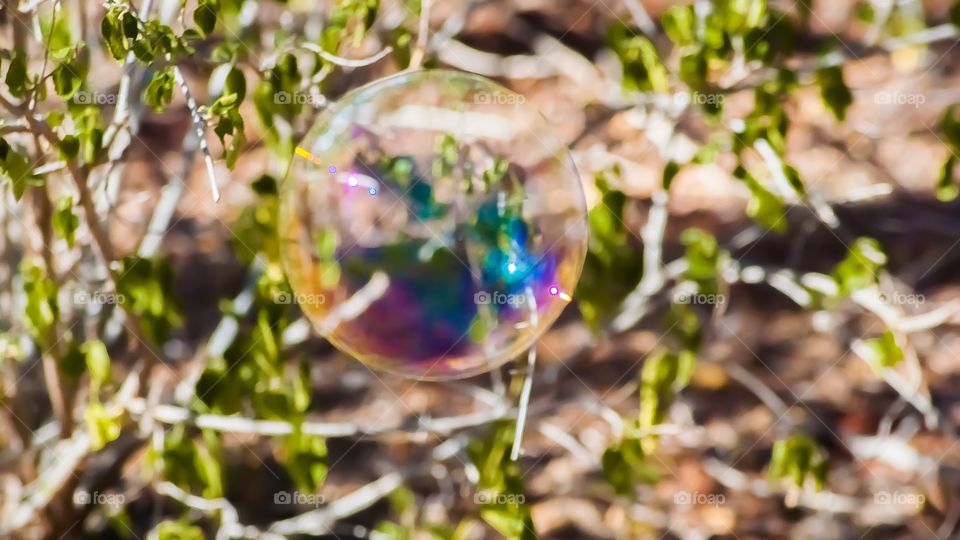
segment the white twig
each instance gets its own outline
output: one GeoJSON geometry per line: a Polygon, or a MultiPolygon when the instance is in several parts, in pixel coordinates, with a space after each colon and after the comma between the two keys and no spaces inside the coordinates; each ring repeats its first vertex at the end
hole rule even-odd
{"type": "MultiPolygon", "coordinates": [[[[880,368],[880,374],[886,383],[919,412],[923,414],[925,423],[928,429],[934,429],[939,423],[939,414],[927,393],[921,376],[917,381],[911,382],[894,367],[880,368]]],[[[872,368],[874,367],[870,360],[874,356],[873,351],[867,348],[863,340],[855,340],[851,346],[851,350],[872,368]]]]}
{"type": "Polygon", "coordinates": [[[233,538],[255,538],[260,539],[283,538],[275,535],[267,535],[255,527],[251,526],[245,526],[240,522],[238,513],[235,507],[225,498],[209,499],[190,494],[170,482],[162,481],[155,486],[158,493],[172,498],[191,508],[210,514],[219,512],[220,526],[217,531],[216,540],[227,540],[233,538]]]}
{"type": "MultiPolygon", "coordinates": [[[[200,428],[226,433],[251,434],[266,436],[283,436],[291,434],[295,427],[289,422],[277,420],[261,420],[212,414],[196,414],[188,409],[174,405],[162,404],[151,407],[147,401],[141,398],[127,400],[126,409],[136,417],[148,416],[152,419],[168,425],[190,424],[200,428]]],[[[478,404],[476,412],[455,416],[431,418],[420,417],[418,424],[420,430],[441,435],[448,435],[460,430],[485,425],[493,421],[511,416],[514,412],[507,401],[487,390],[470,386],[465,392],[472,393],[478,404]]],[[[304,421],[298,427],[303,433],[327,438],[370,437],[381,435],[394,435],[407,433],[402,428],[362,426],[354,423],[304,421]]]]}
{"type": "Polygon", "coordinates": [[[528,407],[532,390],[533,376],[536,360],[536,344],[533,344],[528,353],[527,366],[519,403],[516,427],[513,444],[511,452],[511,460],[517,460],[520,454],[528,407]]]}
{"type": "Polygon", "coordinates": [[[373,64],[390,54],[393,50],[392,46],[388,46],[374,54],[368,57],[357,59],[350,59],[335,55],[328,52],[318,45],[310,42],[306,42],[300,45],[304,49],[316,54],[330,63],[344,67],[361,67],[373,64]]]}
{"type": "Polygon", "coordinates": [[[751,392],[779,418],[787,418],[789,407],[779,396],[760,379],[738,364],[729,361],[718,363],[730,376],[730,377],[740,383],[746,389],[751,392]]]}
{"type": "Polygon", "coordinates": [[[420,15],[416,45],[412,54],[408,70],[420,69],[426,54],[429,41],[429,21],[433,0],[422,0],[421,4],[420,15]]]}
{"type": "MultiPolygon", "coordinates": [[[[629,293],[623,302],[620,313],[616,316],[610,324],[610,329],[615,332],[620,332],[628,330],[650,312],[653,304],[649,301],[658,290],[646,291],[641,289],[639,285],[629,293]]],[[[687,270],[687,263],[685,259],[681,258],[673,261],[664,266],[663,278],[665,282],[677,278],[687,270]]],[[[676,290],[675,286],[671,291],[676,290]]]]}
{"type": "Polygon", "coordinates": [[[657,29],[655,23],[639,0],[624,0],[628,10],[637,26],[648,36],[653,38],[657,33],[657,29]]]}
{"type": "MultiPolygon", "coordinates": [[[[718,482],[729,489],[748,492],[757,497],[765,498],[773,495],[769,480],[754,478],[714,458],[708,458],[703,461],[704,471],[718,482]]],[[[798,506],[824,511],[834,514],[854,514],[864,506],[864,502],[855,498],[826,491],[815,493],[805,491],[799,494],[798,506]]]]}
{"type": "Polygon", "coordinates": [[[15,532],[33,521],[41,509],[45,508],[74,473],[82,460],[87,456],[90,446],[90,439],[87,433],[83,431],[78,431],[69,439],[58,441],[51,451],[50,459],[45,461],[49,466],[40,472],[38,478],[25,487],[24,491],[28,494],[27,498],[17,507],[9,518],[0,523],[0,537],[9,537],[15,532]]]}
{"type": "Polygon", "coordinates": [[[641,238],[643,242],[643,274],[638,289],[648,296],[660,289],[663,285],[664,280],[662,266],[662,254],[664,237],[668,215],[668,207],[669,197],[667,191],[662,189],[654,192],[651,198],[651,205],[647,221],[641,231],[641,238]]]}
{"type": "Polygon", "coordinates": [[[929,44],[937,41],[953,39],[960,35],[960,29],[952,24],[949,23],[930,27],[925,30],[902,36],[894,37],[886,40],[881,44],[883,49],[890,51],[894,51],[908,47],[919,45],[929,44]]]}
{"type": "Polygon", "coordinates": [[[203,155],[208,179],[212,195],[214,202],[218,202],[220,198],[220,192],[219,188],[212,156],[209,149],[205,136],[207,124],[200,114],[197,104],[192,95],[181,71],[178,66],[174,65],[173,70],[174,77],[184,96],[193,121],[199,145],[199,148],[203,155]]]}
{"type": "Polygon", "coordinates": [[[588,467],[594,468],[600,465],[599,460],[573,436],[560,428],[550,423],[544,422],[539,425],[539,431],[545,436],[549,438],[568,451],[582,463],[588,467]]]}
{"type": "Polygon", "coordinates": [[[275,523],[268,528],[269,532],[284,535],[306,534],[313,535],[331,534],[334,524],[339,520],[364,510],[402,486],[404,477],[400,472],[393,472],[378,479],[321,508],[284,520],[275,523]]]}
{"type": "MultiPolygon", "coordinates": [[[[515,461],[519,458],[530,398],[532,390],[533,379],[536,361],[536,343],[534,343],[529,350],[523,385],[519,399],[518,412],[513,444],[511,452],[511,460],[515,461]]],[[[530,311],[530,324],[534,329],[538,323],[538,316],[536,300],[532,289],[528,287],[526,290],[526,294],[530,311]]]]}
{"type": "Polygon", "coordinates": [[[437,48],[437,55],[443,63],[489,77],[528,78],[547,78],[556,75],[559,71],[553,66],[543,62],[538,55],[522,55],[502,56],[473,48],[456,39],[448,39],[442,46],[437,48]]]}
{"type": "Polygon", "coordinates": [[[318,331],[322,336],[326,336],[335,329],[342,321],[351,320],[363,312],[374,302],[387,292],[390,282],[389,276],[382,272],[376,272],[365,285],[344,302],[337,305],[327,316],[322,323],[318,331]]]}

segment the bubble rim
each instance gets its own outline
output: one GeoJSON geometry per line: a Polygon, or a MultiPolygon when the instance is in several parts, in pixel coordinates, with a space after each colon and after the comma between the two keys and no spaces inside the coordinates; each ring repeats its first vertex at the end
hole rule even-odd
{"type": "MultiPolygon", "coordinates": [[[[518,337],[512,345],[501,350],[497,360],[490,359],[478,366],[450,373],[431,374],[431,369],[418,373],[396,366],[394,359],[375,354],[362,354],[335,335],[338,325],[323,337],[338,350],[364,365],[395,376],[414,381],[450,381],[470,378],[499,368],[536,346],[536,341],[549,330],[566,309],[562,308],[555,310],[546,310],[536,327],[518,329],[518,337]]],[[[313,124],[299,141],[315,140],[332,125],[334,119],[347,109],[354,106],[352,102],[364,98],[364,94],[381,91],[405,83],[410,79],[422,77],[440,81],[458,79],[464,83],[482,85],[506,95],[522,95],[488,78],[469,72],[441,69],[427,69],[401,72],[369,82],[345,93],[314,119],[313,124]]],[[[580,174],[573,159],[569,146],[564,142],[554,156],[562,167],[567,167],[578,188],[574,196],[581,211],[578,219],[586,239],[573,253],[573,264],[569,267],[572,290],[578,284],[584,267],[589,241],[589,210],[580,174]]],[[[279,190],[278,234],[281,247],[280,256],[284,273],[293,288],[295,280],[287,270],[293,266],[285,243],[298,241],[283,233],[291,224],[288,200],[295,190],[287,189],[291,176],[296,158],[295,153],[290,159],[279,190]]],[[[536,107],[528,101],[522,106],[531,108],[543,121],[548,122],[546,116],[536,107]]],[[[313,328],[317,332],[317,321],[305,311],[304,315],[313,328]]],[[[542,141],[538,134],[534,134],[537,139],[542,141]]],[[[549,138],[553,135],[543,134],[549,138]]]]}

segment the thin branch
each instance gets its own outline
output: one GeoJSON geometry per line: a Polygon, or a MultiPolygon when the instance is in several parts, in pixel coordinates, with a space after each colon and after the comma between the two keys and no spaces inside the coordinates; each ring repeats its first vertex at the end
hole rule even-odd
{"type": "Polygon", "coordinates": [[[377,480],[366,485],[329,504],[325,507],[274,523],[269,527],[268,532],[284,535],[307,534],[311,535],[332,534],[335,522],[368,508],[403,485],[404,475],[398,472],[394,472],[383,476],[377,480]]]}
{"type": "Polygon", "coordinates": [[[433,0],[422,0],[421,4],[417,38],[416,45],[412,53],[408,70],[415,70],[421,67],[425,57],[429,41],[429,21],[433,0]]]}
{"type": "Polygon", "coordinates": [[[357,59],[351,59],[332,54],[326,51],[318,45],[310,42],[306,42],[299,45],[304,49],[316,54],[331,63],[339,66],[352,68],[368,66],[380,60],[390,54],[393,50],[392,46],[388,46],[368,57],[357,59]]]}
{"type": "Polygon", "coordinates": [[[226,540],[234,538],[268,539],[269,540],[278,539],[284,537],[265,533],[254,526],[245,526],[240,522],[239,515],[235,507],[226,498],[208,499],[191,494],[169,482],[163,481],[156,484],[156,490],[159,494],[167,496],[189,507],[204,513],[219,515],[220,525],[216,534],[216,540],[226,540]]]}
{"type": "Polygon", "coordinates": [[[657,33],[657,28],[655,23],[639,0],[624,0],[628,10],[637,26],[648,36],[653,38],[657,33]]]}
{"type": "Polygon", "coordinates": [[[196,134],[200,150],[203,155],[208,180],[214,202],[218,202],[221,196],[219,188],[212,155],[207,144],[205,135],[207,126],[206,122],[200,114],[198,106],[191,93],[182,72],[178,66],[174,65],[173,70],[174,77],[184,96],[193,121],[196,134]]]}
{"type": "MultiPolygon", "coordinates": [[[[161,404],[151,408],[143,398],[133,398],[127,404],[127,410],[136,417],[147,417],[168,425],[189,424],[200,428],[224,433],[251,434],[266,436],[285,436],[294,432],[296,426],[288,422],[279,420],[259,420],[240,417],[209,414],[196,414],[188,409],[173,405],[161,404]]],[[[419,431],[447,435],[461,430],[486,425],[493,421],[510,416],[512,411],[505,401],[491,406],[485,407],[474,413],[448,417],[432,418],[421,417],[418,422],[419,431]]],[[[400,427],[374,427],[346,422],[327,422],[305,421],[298,425],[302,433],[329,438],[347,438],[407,435],[410,431],[400,427]]]]}
{"type": "Polygon", "coordinates": [[[49,466],[40,473],[38,478],[25,487],[24,492],[29,495],[17,506],[8,519],[0,520],[0,537],[8,537],[36,519],[38,513],[47,506],[73,476],[76,469],[87,455],[90,447],[90,437],[84,432],[76,432],[71,438],[58,441],[51,451],[51,457],[44,462],[49,466]]]}
{"type": "MultiPolygon", "coordinates": [[[[530,347],[528,354],[527,365],[524,374],[524,380],[519,400],[518,413],[513,443],[511,451],[511,460],[516,461],[519,457],[521,449],[522,441],[532,389],[536,360],[536,341],[530,347]]],[[[530,314],[530,327],[535,328],[539,321],[536,299],[532,289],[528,286],[526,290],[527,304],[530,314]]]]}

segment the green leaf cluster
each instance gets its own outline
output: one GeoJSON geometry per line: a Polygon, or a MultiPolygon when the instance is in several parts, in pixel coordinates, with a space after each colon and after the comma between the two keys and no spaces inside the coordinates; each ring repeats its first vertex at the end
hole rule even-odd
{"type": "Polygon", "coordinates": [[[815,488],[819,490],[825,486],[828,476],[829,464],[825,453],[813,439],[803,434],[796,434],[778,441],[773,446],[769,470],[771,480],[780,482],[802,488],[808,480],[812,482],[815,488]]]}
{"type": "Polygon", "coordinates": [[[602,455],[601,464],[604,476],[608,482],[619,496],[629,497],[633,495],[638,485],[655,483],[659,477],[659,470],[650,463],[645,452],[642,433],[639,422],[631,422],[626,427],[623,437],[607,448],[602,455]]]}
{"type": "Polygon", "coordinates": [[[509,459],[514,438],[515,422],[507,420],[501,420],[492,425],[489,433],[483,438],[473,440],[468,448],[468,456],[479,473],[478,492],[477,499],[481,506],[480,514],[481,518],[505,537],[511,540],[532,540],[536,538],[530,513],[523,491],[522,475],[519,463],[509,459]]]}
{"type": "Polygon", "coordinates": [[[173,289],[174,276],[172,267],[167,259],[159,257],[148,258],[136,256],[127,256],[120,261],[117,280],[118,292],[124,303],[124,308],[138,317],[142,331],[154,343],[162,343],[167,340],[172,329],[180,325],[181,319],[178,306],[170,293],[173,289]]]}
{"type": "MultiPolygon", "coordinates": [[[[596,184],[601,193],[601,200],[588,214],[589,234],[589,243],[583,270],[575,295],[582,314],[588,325],[596,331],[611,318],[625,296],[636,287],[642,276],[642,254],[632,245],[634,236],[624,223],[628,202],[627,195],[608,184],[608,173],[601,173],[596,176],[596,184]]],[[[611,174],[619,174],[614,169],[611,174]]]]}

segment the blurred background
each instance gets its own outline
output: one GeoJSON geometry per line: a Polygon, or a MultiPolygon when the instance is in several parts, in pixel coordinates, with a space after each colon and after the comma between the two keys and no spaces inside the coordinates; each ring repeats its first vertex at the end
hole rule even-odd
{"type": "Polygon", "coordinates": [[[451,1],[162,0],[112,1],[3,0],[0,9],[0,169],[3,188],[0,290],[0,538],[292,538],[469,539],[708,538],[915,539],[960,537],[960,360],[958,280],[960,229],[957,196],[960,7],[945,1],[579,0],[451,1]],[[353,88],[402,70],[453,69],[486,76],[518,93],[570,147],[590,211],[590,239],[584,271],[569,307],[538,343],[535,370],[522,358],[483,375],[457,381],[419,382],[372,371],[319,338],[296,305],[280,264],[277,236],[278,190],[297,144],[325,107],[353,88]],[[510,459],[519,415],[526,418],[520,457],[510,459]],[[516,406],[528,379],[533,393],[524,416],[516,406]]]}

